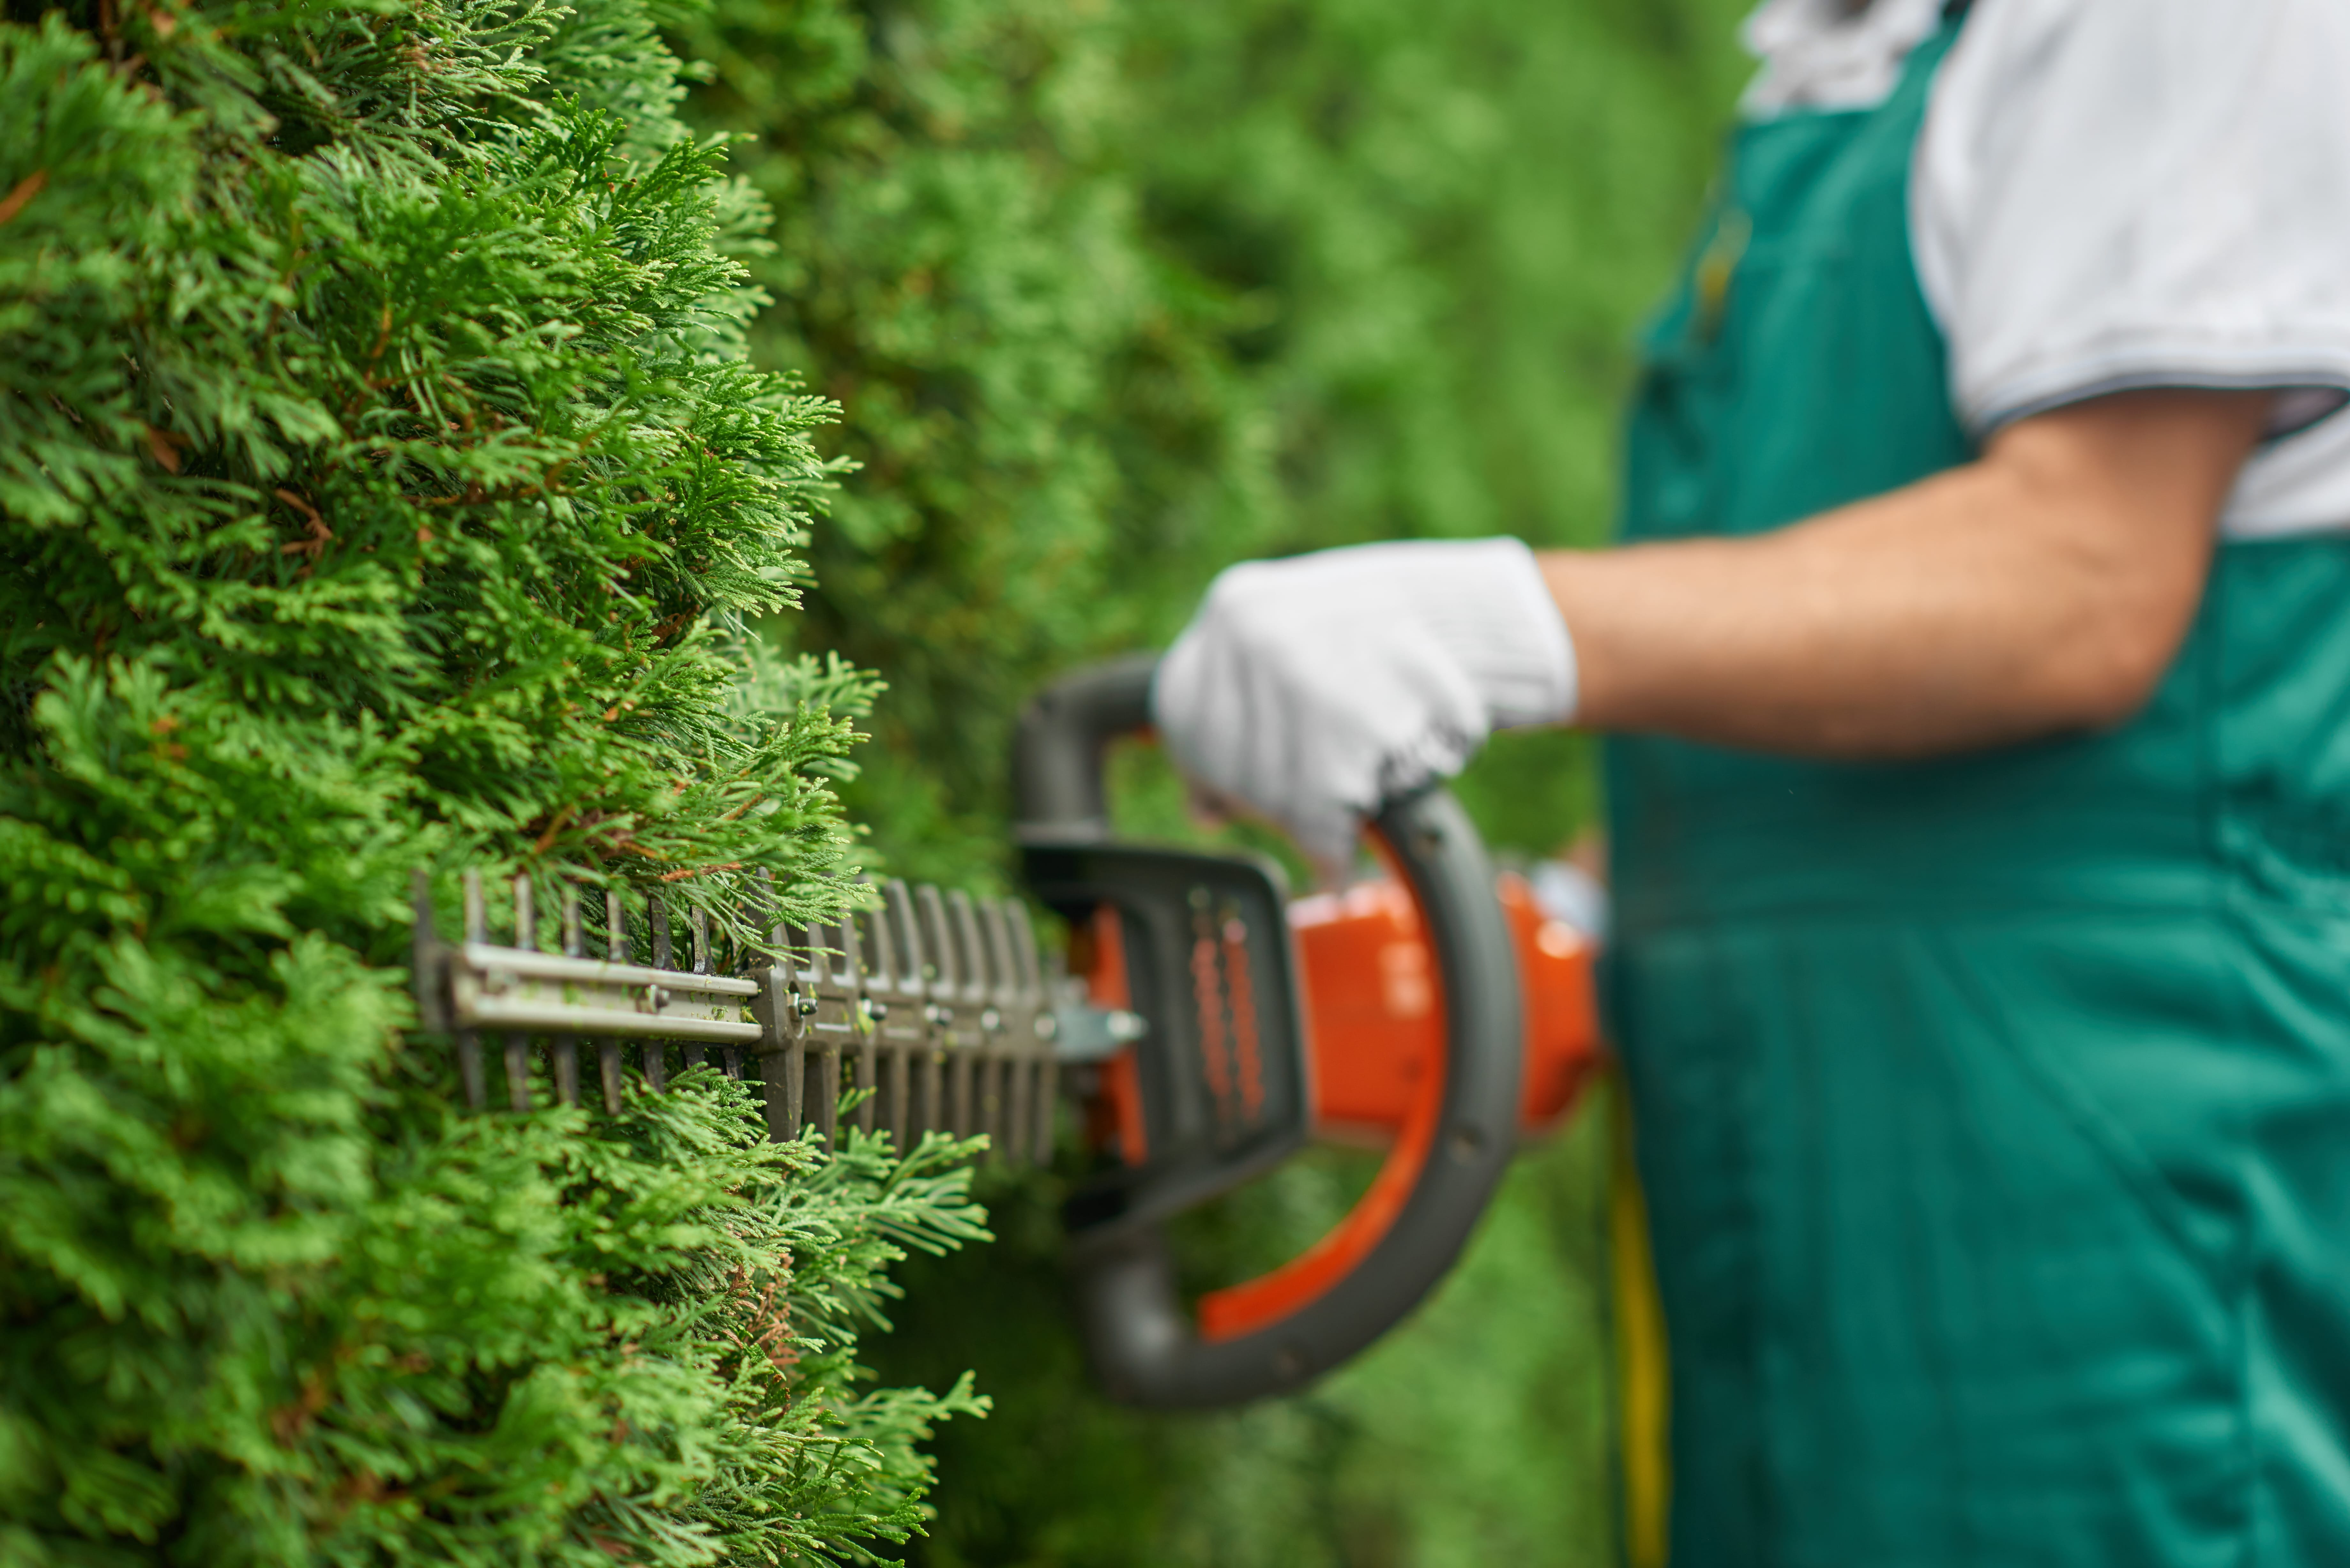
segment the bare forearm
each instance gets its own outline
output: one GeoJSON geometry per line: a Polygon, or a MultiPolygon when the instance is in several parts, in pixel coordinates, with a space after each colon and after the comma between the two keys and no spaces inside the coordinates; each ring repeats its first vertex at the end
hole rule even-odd
{"type": "Polygon", "coordinates": [[[1544,572],[1574,637],[1582,673],[1581,722],[1596,727],[1661,732],[1756,749],[1854,757],[1902,757],[1974,748],[2119,721],[2137,707],[2168,664],[2199,602],[2220,504],[2259,429],[2266,400],[2236,394],[2164,392],[2117,398],[2026,422],[1997,440],[1981,462],[1770,535],[1546,555],[1544,572]]]}
{"type": "Polygon", "coordinates": [[[2175,644],[2176,629],[2158,607],[2141,606],[2090,540],[2059,550],[2012,522],[2019,508],[1996,474],[1973,468],[1772,535],[1547,556],[1544,571],[1575,637],[1582,668],[1582,719],[1596,727],[1662,731],[1720,742],[1814,754],[1897,757],[1991,744],[2102,721],[2119,674],[2146,661],[2148,633],[2175,644]]]}

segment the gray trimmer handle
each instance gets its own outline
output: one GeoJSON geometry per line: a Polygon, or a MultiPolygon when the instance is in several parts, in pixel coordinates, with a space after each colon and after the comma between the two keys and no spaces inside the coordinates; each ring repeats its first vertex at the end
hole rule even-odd
{"type": "MultiPolygon", "coordinates": [[[[1126,1403],[1159,1407],[1219,1407],[1295,1391],[1367,1348],[1419,1303],[1456,1262],[1503,1173],[1514,1146],[1521,1079],[1521,992],[1513,942],[1496,894],[1494,871],[1473,825],[1451,794],[1435,788],[1388,805],[1369,826],[1418,905],[1440,982],[1446,1032],[1441,1075],[1399,1137],[1378,1177],[1345,1221],[1305,1253],[1264,1277],[1209,1294],[1195,1316],[1183,1309],[1164,1234],[1155,1226],[1122,1226],[1071,1237],[1076,1303],[1093,1366],[1108,1393],[1126,1403]]],[[[1021,726],[1018,787],[1024,836],[1033,841],[1107,835],[1100,763],[1107,740],[1146,724],[1152,659],[1144,657],[1091,670],[1056,686],[1031,707],[1021,726]]]]}
{"type": "Polygon", "coordinates": [[[1151,728],[1150,687],[1159,660],[1156,654],[1139,654],[1099,664],[1061,680],[1032,701],[1019,720],[1014,752],[1014,790],[1019,833],[1070,839],[1109,836],[1109,825],[1104,783],[1105,755],[1111,742],[1151,728]]]}

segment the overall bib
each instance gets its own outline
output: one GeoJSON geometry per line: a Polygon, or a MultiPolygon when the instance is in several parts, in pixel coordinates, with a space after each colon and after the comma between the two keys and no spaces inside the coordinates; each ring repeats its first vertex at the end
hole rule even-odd
{"type": "MultiPolygon", "coordinates": [[[[1619,932],[1608,975],[1612,1020],[1629,1080],[1669,1363],[1670,1553],[1688,1568],[2113,1565],[2117,1568],[2350,1564],[2350,542],[2334,535],[2223,546],[2191,634],[2148,707],[2126,727],[1918,765],[1820,764],[1637,736],[1613,742],[1608,762],[1619,932]]],[[[1654,332],[1629,438],[1626,539],[1754,534],[1921,479],[1973,455],[1950,403],[1943,343],[1916,281],[1907,219],[1910,153],[1955,23],[1913,57],[1902,86],[1876,109],[1800,115],[1746,128],[1712,234],[1654,332]]]]}

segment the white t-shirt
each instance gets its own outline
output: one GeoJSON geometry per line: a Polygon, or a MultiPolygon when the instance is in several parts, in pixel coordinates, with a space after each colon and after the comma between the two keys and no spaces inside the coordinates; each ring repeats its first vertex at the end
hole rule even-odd
{"type": "MultiPolygon", "coordinates": [[[[1910,224],[1922,286],[1950,346],[1953,402],[1973,431],[2106,390],[2178,385],[2279,389],[2275,435],[2249,462],[2223,515],[2227,536],[2250,539],[2350,527],[2350,411],[2335,412],[2350,391],[2350,0],[1979,0],[1937,79],[1913,169],[1910,224]]],[[[1938,28],[1942,0],[1768,0],[1747,22],[1745,41],[1764,64],[1744,101],[1750,119],[1798,109],[1867,108],[1889,93],[1909,52],[1938,28]]]]}

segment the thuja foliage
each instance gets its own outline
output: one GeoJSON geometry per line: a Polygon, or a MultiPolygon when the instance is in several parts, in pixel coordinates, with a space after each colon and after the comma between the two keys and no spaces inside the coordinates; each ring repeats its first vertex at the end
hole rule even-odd
{"type": "Polygon", "coordinates": [[[962,881],[1006,865],[1006,745],[1018,703],[1077,658],[1149,643],[1212,566],[1256,547],[1273,493],[1254,408],[1221,342],[1243,306],[1215,296],[1152,247],[1123,137],[1131,87],[1120,61],[1129,7],[1082,0],[715,1],[678,35],[712,74],[688,108],[696,123],[754,137],[739,167],[778,212],[774,250],[749,264],[777,301],[754,328],[761,362],[804,371],[845,410],[827,446],[860,464],[814,547],[817,578],[806,618],[783,635],[883,670],[891,683],[851,800],[896,867],[962,881]]]}
{"type": "Polygon", "coordinates": [[[827,406],[742,361],[751,294],[739,262],[764,215],[674,118],[679,70],[641,1],[105,0],[55,8],[13,0],[0,28],[0,1561],[26,1563],[854,1562],[919,1525],[929,1423],[976,1407],[968,1390],[858,1392],[854,1354],[899,1253],[982,1235],[948,1146],[900,1164],[868,1145],[820,1164],[806,1147],[764,1145],[738,1089],[701,1077],[620,1114],[464,1115],[445,1048],[417,1034],[404,989],[411,873],[429,870],[447,909],[456,867],[665,890],[731,920],[758,871],[801,917],[840,909],[847,836],[831,789],[872,684],[847,665],[763,660],[743,626],[795,605],[806,530],[832,475],[808,440],[827,406]]]}

